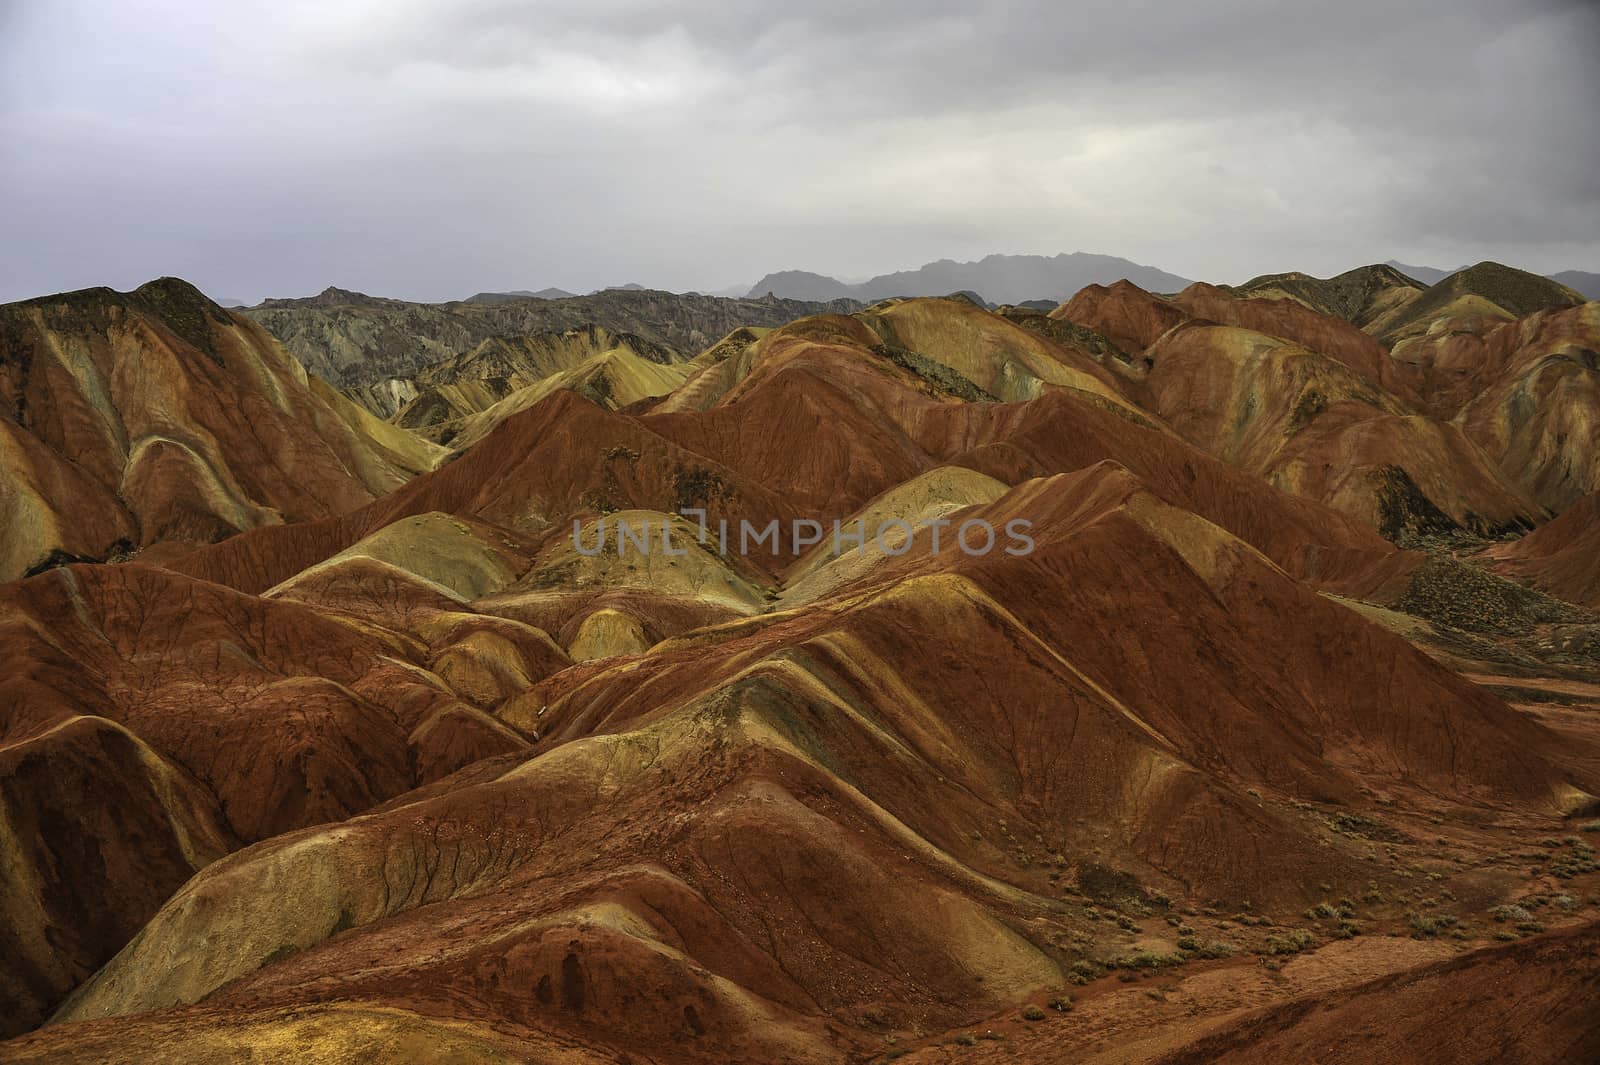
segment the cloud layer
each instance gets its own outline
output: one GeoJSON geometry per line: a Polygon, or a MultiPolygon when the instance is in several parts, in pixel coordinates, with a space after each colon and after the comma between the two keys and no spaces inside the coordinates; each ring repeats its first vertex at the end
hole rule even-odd
{"type": "Polygon", "coordinates": [[[1385,257],[1448,266],[1490,257],[1539,270],[1600,269],[1599,9],[1585,3],[1426,0],[1416,3],[1031,3],[852,2],[708,4],[623,0],[198,4],[142,0],[115,5],[17,0],[0,8],[0,172],[6,252],[0,263],[0,300],[99,283],[127,287],[159,274],[183,275],[220,297],[308,294],[330,283],[408,298],[445,299],[487,288],[594,287],[631,281],[677,289],[716,289],[789,267],[854,276],[995,252],[1099,251],[1223,282],[1283,268],[1327,273],[1385,257]]]}

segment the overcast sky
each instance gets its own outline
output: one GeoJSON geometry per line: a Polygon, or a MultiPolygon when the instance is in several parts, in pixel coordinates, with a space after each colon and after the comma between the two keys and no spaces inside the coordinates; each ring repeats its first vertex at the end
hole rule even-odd
{"type": "Polygon", "coordinates": [[[310,294],[330,284],[411,299],[461,298],[477,290],[558,286],[579,291],[625,282],[710,291],[791,267],[856,279],[937,259],[1082,250],[1119,255],[1191,277],[1228,282],[1287,268],[1326,274],[1387,257],[1446,268],[1489,257],[1540,271],[1600,268],[1600,3],[1533,0],[1366,0],[1283,4],[1252,0],[1091,3],[845,0],[695,4],[667,0],[203,2],[0,0],[0,300],[104,283],[123,289],[164,273],[187,277],[218,298],[310,294]]]}

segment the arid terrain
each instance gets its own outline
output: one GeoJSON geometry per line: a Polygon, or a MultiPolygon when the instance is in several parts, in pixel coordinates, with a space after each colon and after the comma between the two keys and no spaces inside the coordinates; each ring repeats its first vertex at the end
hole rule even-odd
{"type": "Polygon", "coordinates": [[[585,297],[414,304],[339,291],[227,311],[181,279],[0,305],[0,1062],[552,1062],[1573,1063],[1600,1060],[1600,308],[1551,279],[1483,262],[1426,285],[1389,265],[1153,293],[1125,281],[1059,293],[1059,306],[983,306],[964,296],[823,304],[612,290],[585,297]],[[797,530],[857,521],[893,534],[840,555],[797,530]],[[673,550],[589,549],[617,522],[671,532],[673,550]],[[1029,550],[968,550],[957,530],[1028,528],[1029,550]],[[720,521],[778,532],[750,550],[719,549],[720,521]]]}

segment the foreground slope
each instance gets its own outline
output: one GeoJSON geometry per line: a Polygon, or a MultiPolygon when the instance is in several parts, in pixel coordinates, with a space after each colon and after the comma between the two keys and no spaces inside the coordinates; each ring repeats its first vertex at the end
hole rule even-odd
{"type": "Polygon", "coordinates": [[[1063,878],[1092,894],[1105,874],[1139,899],[1205,897],[1289,918],[1324,892],[1354,894],[1405,871],[1371,866],[1364,842],[1339,836],[1298,808],[1378,812],[1369,795],[1386,795],[1386,820],[1412,807],[1558,813],[1574,784],[1553,737],[1392,637],[1298,585],[1254,550],[1104,464],[1070,476],[1022,484],[988,506],[990,518],[1035,514],[1041,548],[1027,558],[940,558],[922,547],[860,586],[846,588],[810,610],[700,629],[638,656],[556,673],[497,708],[507,726],[540,730],[539,754],[483,765],[455,787],[429,789],[361,818],[284,837],[213,864],[183,888],[128,948],[69,1000],[61,1020],[92,1019],[194,1002],[259,1015],[317,995],[550,1033],[632,1054],[671,1046],[673,1058],[829,1060],[859,1046],[866,1017],[895,1029],[949,1028],[1061,983],[1076,961],[1131,949],[1121,930],[1100,931],[1057,886],[1063,878]]]}
{"type": "Polygon", "coordinates": [[[1594,1024],[1594,1004],[1600,997],[1600,926],[1592,925],[1529,942],[1513,944],[1377,980],[1316,1000],[1305,1000],[1257,1013],[1220,1032],[1158,1059],[1160,1065],[1273,1063],[1291,1059],[1309,1045],[1319,1047],[1319,1060],[1333,1064],[1395,1060],[1426,1045],[1429,1061],[1465,1065],[1486,1061],[1573,1062],[1600,1059],[1600,1032],[1594,1024]],[[1440,1016],[1451,1017],[1450,1025],[1439,1026],[1440,1016]]]}
{"type": "Polygon", "coordinates": [[[14,838],[27,846],[5,866],[12,880],[0,933],[19,946],[19,965],[0,986],[8,1027],[30,1020],[123,944],[164,896],[199,868],[237,846],[307,825],[340,820],[485,755],[527,749],[524,738],[479,711],[568,662],[540,631],[507,620],[479,617],[394,564],[406,558],[373,542],[352,553],[364,561],[393,560],[362,573],[354,598],[309,576],[293,594],[259,598],[141,564],[65,567],[0,588],[0,626],[5,636],[7,677],[0,685],[0,790],[14,838]]]}

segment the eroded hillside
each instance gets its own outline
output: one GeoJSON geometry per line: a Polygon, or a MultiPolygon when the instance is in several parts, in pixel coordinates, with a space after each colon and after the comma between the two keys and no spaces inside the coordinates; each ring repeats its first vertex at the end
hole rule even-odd
{"type": "Polygon", "coordinates": [[[1159,297],[1126,283],[1082,290],[1051,313],[929,298],[737,319],[764,301],[730,301],[720,328],[536,321],[516,299],[438,314],[511,316],[408,326],[409,306],[331,294],[303,305],[229,314],[176,281],[0,308],[0,430],[12,444],[3,501],[24,545],[0,589],[0,945],[0,1058],[19,1061],[229,1061],[292,1050],[298,1060],[799,1061],[1271,1061],[1366,1016],[1384,1019],[1373,1056],[1403,1062],[1442,1008],[1474,1012],[1473,1024],[1429,1045],[1460,1061],[1491,1026],[1532,1063],[1591,1054],[1592,941],[1600,921],[1600,645],[1594,524],[1596,308],[1486,270],[1434,292],[1382,267],[1323,281],[1295,274],[1159,297]],[[386,423],[358,409],[293,361],[257,320],[353,381],[405,372],[417,389],[386,423]],[[1481,274],[1516,305],[1457,329],[1462,294],[1481,274]],[[881,530],[864,551],[833,551],[833,524],[881,530]],[[724,549],[721,523],[776,535],[724,549]],[[983,529],[1027,532],[973,551],[983,529]]]}

